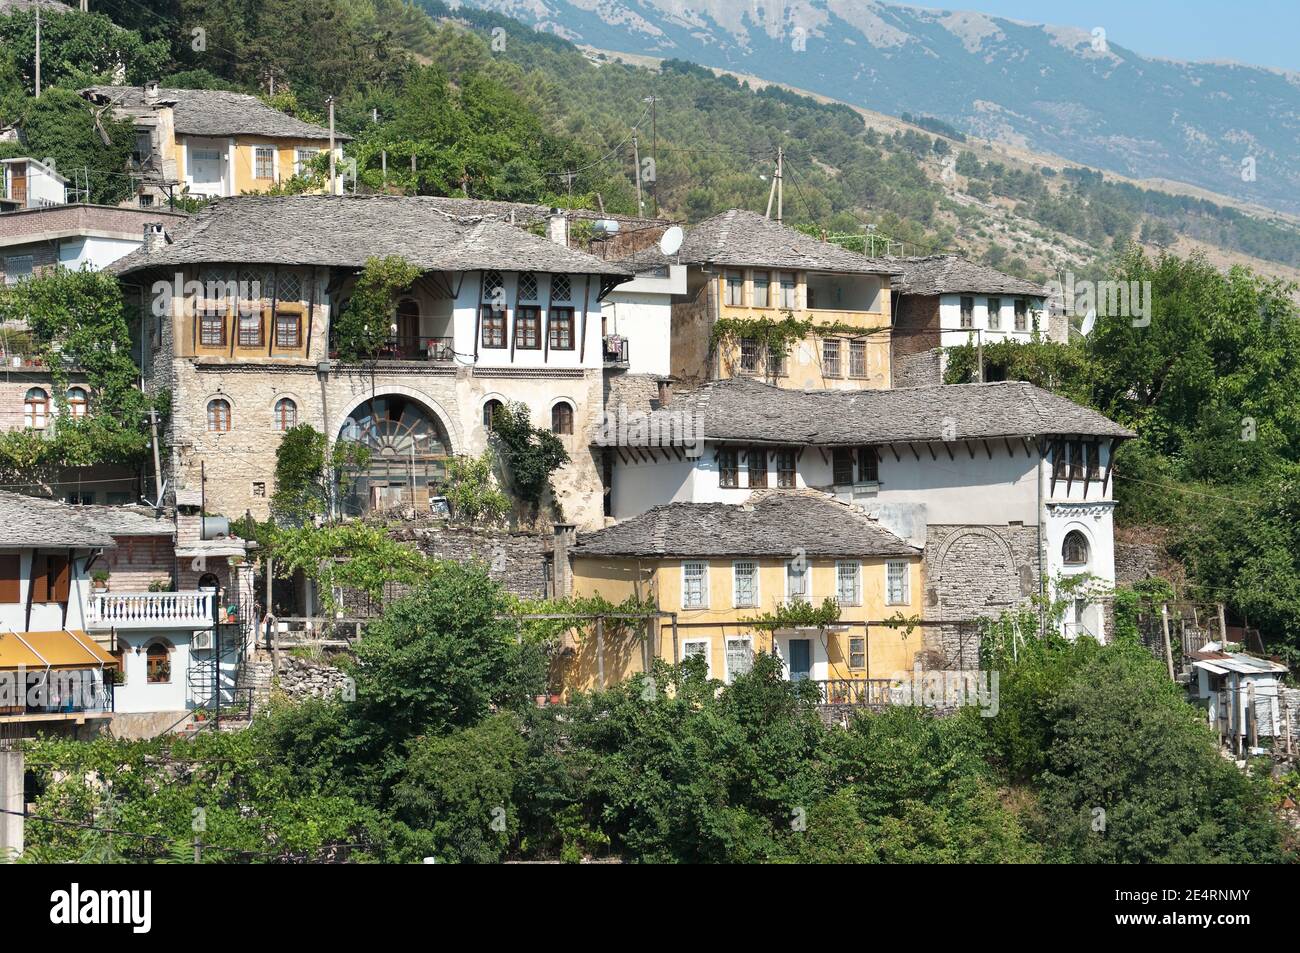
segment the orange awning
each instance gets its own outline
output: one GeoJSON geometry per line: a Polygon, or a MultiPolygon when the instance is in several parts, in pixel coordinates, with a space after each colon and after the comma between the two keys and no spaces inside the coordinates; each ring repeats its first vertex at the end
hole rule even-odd
{"type": "Polygon", "coordinates": [[[33,632],[0,632],[0,670],[15,670],[21,667],[28,669],[77,669],[99,667],[116,667],[118,661],[106,652],[86,633],[80,630],[33,632]]]}

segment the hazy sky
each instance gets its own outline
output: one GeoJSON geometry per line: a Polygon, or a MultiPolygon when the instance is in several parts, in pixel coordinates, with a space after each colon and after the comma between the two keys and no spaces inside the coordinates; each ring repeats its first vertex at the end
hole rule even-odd
{"type": "Polygon", "coordinates": [[[1026,21],[1076,26],[1088,29],[1102,26],[1111,42],[1143,54],[1185,60],[1223,59],[1300,71],[1300,0],[1138,0],[975,0],[914,0],[915,5],[977,11],[1026,21]]]}

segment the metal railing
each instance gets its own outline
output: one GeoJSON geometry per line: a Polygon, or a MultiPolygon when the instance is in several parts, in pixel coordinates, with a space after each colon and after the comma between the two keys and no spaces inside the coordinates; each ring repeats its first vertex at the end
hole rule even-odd
{"type": "Polygon", "coordinates": [[[218,595],[212,591],[186,591],[182,592],[142,592],[136,593],[92,592],[88,614],[88,625],[92,628],[143,629],[158,628],[208,628],[214,623],[214,603],[218,595]]]}
{"type": "Polygon", "coordinates": [[[449,336],[419,336],[390,336],[368,357],[378,360],[419,361],[432,362],[452,362],[454,358],[454,339],[449,336]]]}
{"type": "Polygon", "coordinates": [[[887,679],[836,679],[814,681],[821,693],[821,704],[831,706],[883,708],[891,704],[891,681],[887,679]]]}

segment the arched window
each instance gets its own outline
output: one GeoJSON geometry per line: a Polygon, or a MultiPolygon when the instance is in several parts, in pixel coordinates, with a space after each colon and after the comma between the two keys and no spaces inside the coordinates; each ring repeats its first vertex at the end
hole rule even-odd
{"type": "Polygon", "coordinates": [[[49,396],[46,391],[38,387],[32,387],[26,393],[24,408],[24,425],[30,429],[45,429],[49,408],[49,396]]]}
{"type": "Polygon", "coordinates": [[[207,406],[207,431],[212,432],[228,432],[231,428],[231,408],[229,402],[224,399],[218,398],[210,401],[207,406]]]}
{"type": "Polygon", "coordinates": [[[483,406],[483,426],[490,431],[493,426],[493,419],[495,414],[503,408],[502,401],[495,399],[489,399],[483,406]]]}
{"type": "Polygon", "coordinates": [[[69,388],[66,395],[69,413],[72,418],[82,418],[87,415],[88,405],[88,395],[86,389],[75,386],[69,388]]]}
{"type": "Polygon", "coordinates": [[[1072,530],[1066,535],[1062,548],[1063,562],[1065,566],[1084,566],[1088,564],[1090,555],[1088,542],[1084,534],[1077,530],[1072,530]]]}
{"type": "Polygon", "coordinates": [[[551,431],[556,434],[572,435],[574,426],[574,407],[566,401],[559,401],[552,408],[551,431]]]}
{"type": "Polygon", "coordinates": [[[147,681],[151,684],[163,684],[170,683],[172,677],[170,654],[167,646],[159,641],[149,644],[146,651],[147,681]]]}
{"type": "Polygon", "coordinates": [[[286,431],[296,426],[298,422],[297,406],[293,400],[288,398],[281,398],[275,405],[274,414],[277,430],[286,431]]]}

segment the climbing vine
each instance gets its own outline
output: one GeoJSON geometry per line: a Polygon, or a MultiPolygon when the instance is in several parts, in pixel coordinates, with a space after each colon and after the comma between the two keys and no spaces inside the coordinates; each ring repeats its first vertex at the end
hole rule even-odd
{"type": "Polygon", "coordinates": [[[758,616],[740,620],[742,623],[762,631],[771,631],[790,628],[823,628],[837,622],[840,618],[841,610],[837,600],[828,596],[819,606],[813,606],[809,601],[800,600],[778,603],[775,612],[766,612],[758,616]]]}
{"type": "Polygon", "coordinates": [[[812,335],[823,337],[863,337],[888,331],[889,327],[867,328],[842,322],[818,322],[812,318],[800,320],[794,317],[792,311],[787,311],[782,319],[726,317],[714,322],[710,337],[710,348],[713,352],[723,343],[731,344],[741,340],[754,340],[762,353],[788,354],[792,346],[812,335]]]}
{"type": "Polygon", "coordinates": [[[550,431],[534,427],[528,407],[521,402],[508,402],[494,412],[492,419],[492,444],[506,472],[515,495],[536,507],[550,486],[550,476],[559,467],[569,462],[569,457],[561,441],[550,431]]]}
{"type": "Polygon", "coordinates": [[[580,642],[594,632],[595,617],[605,617],[604,634],[611,639],[616,639],[626,634],[642,623],[634,619],[619,619],[612,616],[648,614],[657,611],[658,607],[653,598],[641,599],[634,595],[617,604],[598,594],[591,596],[536,600],[517,599],[511,611],[526,641],[552,644],[566,631],[574,630],[580,642]],[[528,615],[544,615],[557,617],[545,619],[523,619],[528,615]]]}
{"type": "Polygon", "coordinates": [[[376,257],[368,259],[354,286],[352,294],[335,327],[334,347],[342,361],[354,361],[375,356],[390,338],[395,304],[399,294],[413,284],[420,274],[420,269],[399,256],[389,256],[381,259],[376,257]]]}

